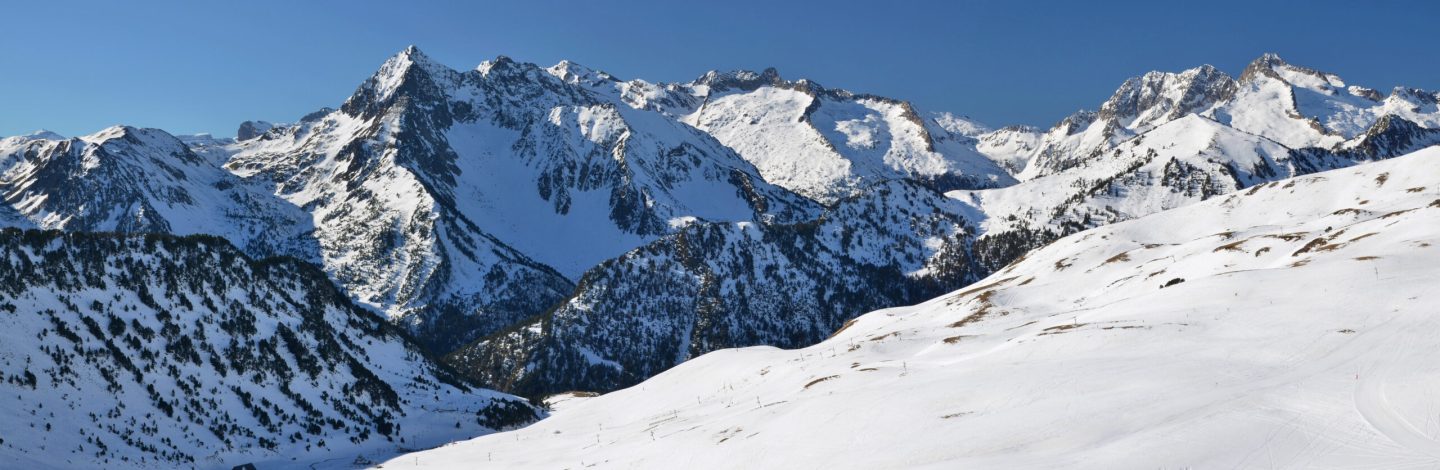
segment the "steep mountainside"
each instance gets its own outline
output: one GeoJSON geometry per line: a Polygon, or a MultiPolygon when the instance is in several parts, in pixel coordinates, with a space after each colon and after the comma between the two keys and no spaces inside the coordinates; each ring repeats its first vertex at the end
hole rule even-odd
{"type": "Polygon", "coordinates": [[[226,468],[251,461],[294,466],[331,458],[378,457],[529,422],[538,412],[520,399],[473,387],[429,359],[405,334],[374,313],[355,307],[315,267],[285,257],[254,261],[221,239],[206,236],[122,235],[0,229],[0,315],[5,325],[0,342],[0,390],[8,396],[0,406],[5,428],[0,431],[0,456],[12,467],[134,468],[183,467],[226,468]]]}
{"type": "Polygon", "coordinates": [[[446,361],[489,386],[533,396],[571,390],[611,390],[628,386],[693,357],[721,348],[764,344],[797,348],[818,342],[858,311],[917,302],[980,278],[964,246],[971,233],[966,206],[913,182],[894,181],[866,189],[861,196],[843,201],[816,221],[800,224],[699,224],[607,262],[586,274],[574,295],[550,312],[451,354],[446,361]]]}
{"type": "Polygon", "coordinates": [[[1008,171],[976,150],[976,136],[985,130],[984,125],[947,113],[921,113],[909,102],[824,87],[810,80],[787,81],[773,69],[762,71],[711,72],[686,84],[653,84],[640,80],[625,81],[566,61],[547,69],[557,77],[589,88],[631,107],[658,111],[704,130],[754,164],[768,181],[828,204],[859,193],[864,187],[885,180],[903,178],[924,182],[939,190],[964,189],[1005,186],[1014,182],[1008,171]]]}
{"type": "Polygon", "coordinates": [[[579,402],[572,400],[546,421],[515,432],[489,436],[396,459],[433,468],[461,468],[481,459],[506,468],[675,468],[821,467],[826,468],[1067,468],[1431,466],[1440,455],[1433,412],[1440,374],[1432,354],[1440,345],[1434,296],[1440,245],[1440,150],[1428,149],[1406,157],[1274,183],[1061,239],[971,287],[917,306],[877,311],[857,319],[820,344],[795,351],[761,347],[712,352],[626,390],[579,402]]]}
{"type": "Polygon", "coordinates": [[[764,182],[750,165],[712,138],[658,113],[619,106],[585,88],[562,81],[538,67],[501,58],[464,73],[450,70],[410,48],[388,61],[337,112],[237,144],[228,167],[249,179],[275,181],[279,195],[313,212],[327,270],[358,299],[408,323],[439,352],[544,310],[573,289],[569,281],[594,264],[664,235],[693,220],[801,220],[814,216],[814,203],[764,182]]]}

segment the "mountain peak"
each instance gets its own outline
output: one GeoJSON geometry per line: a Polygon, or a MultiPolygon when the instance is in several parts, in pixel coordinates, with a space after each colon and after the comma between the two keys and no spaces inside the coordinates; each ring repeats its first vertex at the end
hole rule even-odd
{"type": "Polygon", "coordinates": [[[1239,80],[1242,82],[1248,82],[1254,79],[1258,76],[1266,76],[1279,79],[1280,78],[1275,69],[1284,66],[1289,65],[1276,54],[1271,52],[1267,52],[1249,63],[1242,73],[1239,80]]]}
{"type": "Polygon", "coordinates": [[[546,69],[548,73],[568,83],[597,83],[607,81],[619,81],[615,77],[605,72],[596,70],[568,60],[563,60],[555,65],[546,69]]]}
{"type": "Polygon", "coordinates": [[[1126,80],[1102,106],[1099,113],[1100,118],[1121,120],[1126,127],[1146,129],[1189,113],[1202,112],[1233,95],[1236,83],[1228,75],[1209,65],[1204,65],[1176,73],[1153,71],[1139,77],[1126,80]]]}
{"type": "Polygon", "coordinates": [[[23,137],[31,139],[48,140],[63,140],[67,139],[65,136],[46,129],[40,129],[24,135],[23,137]]]}
{"type": "Polygon", "coordinates": [[[391,57],[382,67],[382,71],[388,67],[402,73],[412,67],[417,66],[422,70],[433,75],[440,74],[450,70],[450,68],[436,62],[414,45],[410,45],[403,50],[391,57]]]}
{"type": "Polygon", "coordinates": [[[403,88],[415,90],[423,90],[428,93],[437,86],[459,81],[458,72],[431,59],[416,47],[412,45],[386,60],[376,72],[365,82],[356,91],[341,108],[345,112],[354,115],[376,110],[375,105],[387,102],[403,88]]]}
{"type": "Polygon", "coordinates": [[[1252,64],[1261,64],[1267,66],[1273,66],[1288,65],[1277,53],[1270,52],[1266,52],[1252,62],[1252,64]]]}
{"type": "Polygon", "coordinates": [[[737,70],[726,72],[721,72],[713,70],[708,72],[692,82],[692,85],[706,85],[715,90],[722,90],[737,89],[749,91],[765,86],[781,85],[786,83],[774,67],[768,67],[761,72],[757,72],[750,70],[737,70]]]}

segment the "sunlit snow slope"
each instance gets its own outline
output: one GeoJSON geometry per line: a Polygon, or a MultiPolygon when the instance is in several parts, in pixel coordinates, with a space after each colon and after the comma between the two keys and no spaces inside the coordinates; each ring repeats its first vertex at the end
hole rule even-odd
{"type": "Polygon", "coordinates": [[[496,468],[1080,468],[1431,467],[1440,463],[1440,363],[1433,354],[1439,350],[1440,204],[1440,148],[1395,159],[1263,185],[1200,203],[1065,237],[966,289],[913,307],[882,310],[861,317],[823,343],[797,351],[760,347],[718,351],[682,364],[635,387],[581,402],[570,401],[552,417],[530,427],[406,456],[394,464],[465,468],[492,464],[496,468]]]}

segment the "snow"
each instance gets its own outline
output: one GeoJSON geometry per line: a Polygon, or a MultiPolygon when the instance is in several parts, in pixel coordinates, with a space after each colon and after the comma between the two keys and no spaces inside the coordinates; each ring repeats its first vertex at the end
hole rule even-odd
{"type": "Polygon", "coordinates": [[[717,351],[683,364],[634,387],[562,407],[552,417],[529,427],[398,458],[385,467],[419,464],[431,468],[469,468],[477,465],[510,468],[1224,468],[1325,466],[1428,467],[1440,462],[1440,421],[1433,412],[1440,383],[1434,280],[1440,263],[1440,190],[1430,176],[1440,172],[1440,148],[1394,159],[1285,181],[1063,238],[969,288],[916,306],[871,312],[816,346],[790,351],[764,347],[717,351]]]}

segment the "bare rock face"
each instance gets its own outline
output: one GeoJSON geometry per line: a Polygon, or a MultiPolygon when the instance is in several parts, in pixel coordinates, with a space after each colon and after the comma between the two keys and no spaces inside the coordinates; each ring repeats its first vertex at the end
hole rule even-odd
{"type": "Polygon", "coordinates": [[[274,127],[274,124],[264,121],[245,121],[240,125],[236,135],[236,139],[241,141],[253,139],[259,137],[274,127]]]}

